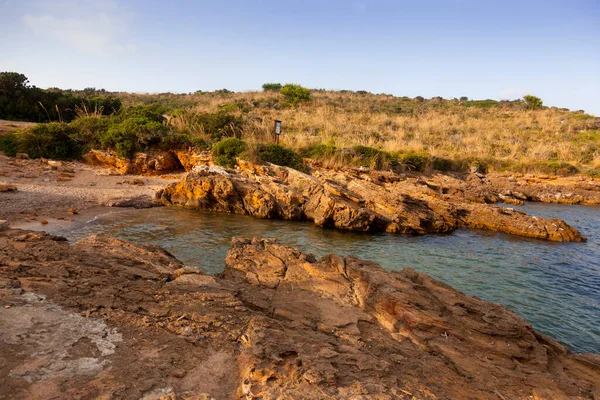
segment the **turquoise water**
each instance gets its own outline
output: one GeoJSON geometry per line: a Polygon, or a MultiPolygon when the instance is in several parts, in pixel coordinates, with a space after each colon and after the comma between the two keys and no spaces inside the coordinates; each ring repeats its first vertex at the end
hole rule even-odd
{"type": "Polygon", "coordinates": [[[151,243],[161,245],[187,264],[197,266],[210,273],[217,273],[223,270],[225,257],[233,236],[275,237],[283,244],[320,256],[330,253],[355,256],[374,261],[391,270],[409,266],[447,283],[464,293],[499,303],[515,311],[529,322],[539,331],[569,346],[572,351],[600,353],[600,207],[530,204],[519,208],[533,215],[562,218],[589,238],[587,243],[554,243],[481,231],[461,230],[449,235],[410,236],[356,233],[317,228],[310,223],[263,220],[242,216],[201,212],[172,207],[143,210],[96,210],[97,217],[89,222],[82,220],[74,225],[54,227],[53,231],[75,240],[94,234],[116,237],[136,243],[151,243]]]}

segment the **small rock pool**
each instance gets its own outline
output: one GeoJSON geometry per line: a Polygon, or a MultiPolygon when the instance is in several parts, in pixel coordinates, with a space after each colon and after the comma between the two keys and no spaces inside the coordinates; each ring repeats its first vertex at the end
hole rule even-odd
{"type": "Polygon", "coordinates": [[[535,329],[569,346],[572,351],[600,353],[600,207],[536,204],[532,203],[518,208],[533,215],[561,218],[588,237],[587,243],[556,243],[516,237],[483,231],[461,230],[449,235],[411,236],[344,232],[316,227],[310,223],[254,219],[250,217],[188,210],[176,207],[170,207],[141,210],[125,209],[104,209],[88,210],[71,223],[52,222],[42,229],[68,237],[72,242],[95,233],[118,238],[139,244],[148,243],[161,245],[188,265],[197,266],[210,273],[217,273],[223,270],[225,256],[230,247],[231,238],[235,236],[275,237],[282,243],[319,256],[331,253],[354,256],[380,263],[385,268],[391,270],[409,266],[447,283],[464,293],[499,303],[516,312],[533,325],[535,329]]]}

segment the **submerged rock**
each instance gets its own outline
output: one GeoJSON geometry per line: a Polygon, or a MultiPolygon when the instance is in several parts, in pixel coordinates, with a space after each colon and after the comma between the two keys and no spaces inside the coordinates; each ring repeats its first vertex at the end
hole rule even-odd
{"type": "Polygon", "coordinates": [[[456,184],[451,184],[447,187],[419,178],[415,179],[403,177],[390,172],[351,173],[322,170],[311,176],[289,168],[272,165],[262,166],[241,162],[241,170],[227,171],[213,167],[196,168],[179,182],[171,184],[157,193],[157,198],[164,203],[200,209],[250,215],[255,217],[313,221],[316,225],[347,230],[418,234],[451,232],[460,227],[466,227],[491,230],[522,236],[557,241],[582,241],[586,239],[578,231],[561,220],[534,217],[506,208],[492,206],[485,203],[499,201],[499,196],[479,189],[468,191],[456,184]]]}
{"type": "Polygon", "coordinates": [[[177,399],[189,398],[336,399],[361,398],[390,399],[597,398],[600,393],[600,359],[597,354],[571,355],[562,345],[535,332],[529,324],[504,307],[467,296],[408,267],[399,272],[387,272],[373,262],[333,255],[318,259],[268,239],[234,239],[222,276],[211,276],[184,265],[165,250],[155,246],[137,246],[118,240],[92,236],[73,245],[56,236],[10,229],[0,232],[0,300],[11,308],[0,308],[2,379],[0,397],[30,398],[32,393],[43,393],[45,398],[107,398],[136,399],[152,396],[177,399]],[[15,326],[17,316],[23,323],[15,326]]]}

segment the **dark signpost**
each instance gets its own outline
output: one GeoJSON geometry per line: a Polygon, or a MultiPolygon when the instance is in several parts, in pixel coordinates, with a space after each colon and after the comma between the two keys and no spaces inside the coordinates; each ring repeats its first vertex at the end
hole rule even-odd
{"type": "Polygon", "coordinates": [[[274,123],[275,142],[277,145],[279,141],[279,136],[281,135],[282,127],[282,122],[278,120],[275,120],[274,123]]]}

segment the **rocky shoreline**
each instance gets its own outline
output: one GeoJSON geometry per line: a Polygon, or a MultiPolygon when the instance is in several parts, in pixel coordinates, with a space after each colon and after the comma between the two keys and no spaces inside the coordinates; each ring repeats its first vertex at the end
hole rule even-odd
{"type": "MultiPolygon", "coordinates": [[[[214,166],[197,166],[179,182],[172,183],[157,193],[157,199],[168,205],[179,205],[184,207],[248,215],[263,218],[312,221],[318,226],[357,231],[412,234],[449,233],[462,227],[491,230],[521,236],[563,242],[586,241],[583,235],[560,219],[545,219],[527,215],[511,208],[494,206],[489,204],[501,201],[518,204],[531,197],[521,192],[503,188],[513,182],[496,179],[499,183],[495,185],[483,175],[474,173],[463,180],[444,174],[410,176],[392,172],[347,170],[343,171],[317,170],[310,175],[289,168],[272,165],[256,165],[240,161],[238,170],[228,170],[214,166]]],[[[600,200],[600,191],[580,189],[584,194],[576,195],[591,203],[600,200]]]]}
{"type": "Polygon", "coordinates": [[[319,260],[270,239],[234,239],[223,274],[214,277],[184,265],[163,249],[153,246],[137,246],[114,239],[91,237],[71,245],[61,237],[4,227],[0,233],[0,328],[2,332],[0,398],[241,399],[337,399],[360,398],[387,399],[446,399],[450,398],[507,399],[592,399],[600,397],[600,357],[592,354],[570,354],[565,347],[534,331],[528,323],[499,305],[468,296],[411,269],[388,273],[375,263],[331,254],[319,260]]]}
{"type": "Polygon", "coordinates": [[[460,228],[486,229],[519,236],[564,242],[585,240],[585,236],[558,218],[549,220],[525,214],[511,207],[527,201],[596,205],[600,204],[600,179],[581,177],[556,177],[500,174],[404,173],[347,168],[339,170],[313,169],[310,175],[285,167],[273,165],[256,165],[239,160],[239,168],[226,170],[213,165],[209,152],[159,151],[137,154],[133,160],[120,159],[113,153],[92,151],[83,158],[86,163],[0,157],[0,174],[6,182],[0,182],[0,195],[5,206],[0,211],[0,218],[12,221],[48,221],[70,219],[69,210],[80,210],[102,206],[134,207],[141,208],[170,205],[270,218],[311,221],[319,226],[358,231],[412,234],[449,233],[460,228]],[[507,207],[497,207],[494,203],[505,203],[507,207]]]}

